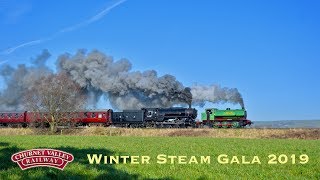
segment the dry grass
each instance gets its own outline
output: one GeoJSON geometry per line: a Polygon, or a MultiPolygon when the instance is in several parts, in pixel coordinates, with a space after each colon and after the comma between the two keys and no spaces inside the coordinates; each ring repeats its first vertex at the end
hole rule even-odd
{"type": "MultiPolygon", "coordinates": [[[[116,128],[94,127],[79,129],[64,129],[57,132],[56,134],[84,136],[100,135],[101,136],[129,136],[146,137],[148,136],[173,137],[181,136],[198,137],[229,138],[246,138],[251,139],[260,138],[267,139],[265,138],[280,139],[320,139],[320,129],[136,129],[116,128]]],[[[46,135],[50,133],[45,129],[16,128],[0,128],[0,136],[19,135],[46,135]]]]}
{"type": "Polygon", "coordinates": [[[26,128],[1,128],[0,131],[0,136],[4,136],[17,135],[35,135],[35,133],[32,129],[26,128]]]}

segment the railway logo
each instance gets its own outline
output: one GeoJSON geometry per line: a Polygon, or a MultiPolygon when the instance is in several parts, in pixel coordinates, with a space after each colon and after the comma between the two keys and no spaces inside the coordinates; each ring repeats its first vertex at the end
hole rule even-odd
{"type": "Polygon", "coordinates": [[[19,167],[23,170],[35,167],[49,167],[56,168],[62,170],[65,168],[68,163],[73,161],[74,159],[73,155],[69,153],[60,150],[52,149],[30,149],[32,150],[27,150],[16,153],[11,156],[11,160],[19,165],[19,167]]]}

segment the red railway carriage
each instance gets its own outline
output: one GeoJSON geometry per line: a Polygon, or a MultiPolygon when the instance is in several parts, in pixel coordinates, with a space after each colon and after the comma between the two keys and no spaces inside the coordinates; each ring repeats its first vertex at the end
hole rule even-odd
{"type": "MultiPolygon", "coordinates": [[[[109,109],[104,110],[93,110],[74,112],[65,112],[62,116],[66,121],[60,120],[60,125],[67,125],[82,126],[99,125],[108,126],[112,123],[111,119],[112,115],[112,111],[113,110],[109,109]]],[[[19,126],[24,127],[32,125],[36,127],[49,127],[48,120],[46,120],[51,118],[48,112],[39,112],[25,111],[23,112],[0,112],[0,126],[19,126]]]]}
{"type": "Polygon", "coordinates": [[[74,119],[74,122],[76,122],[80,125],[96,125],[100,124],[102,125],[109,126],[111,123],[112,111],[111,109],[108,109],[104,110],[99,110],[87,111],[77,112],[77,118],[74,119]]]}
{"type": "Polygon", "coordinates": [[[26,126],[25,116],[26,112],[0,112],[0,126],[26,126]]]}
{"type": "MultiPolygon", "coordinates": [[[[59,125],[85,126],[96,125],[98,125],[109,126],[111,122],[111,115],[112,111],[111,109],[108,109],[104,110],[100,110],[72,112],[66,112],[60,115],[65,119],[61,121],[59,125]]],[[[37,127],[43,126],[45,127],[49,126],[48,123],[47,119],[51,118],[48,114],[47,112],[33,112],[29,111],[25,113],[25,120],[28,125],[33,124],[37,127]]]]}
{"type": "Polygon", "coordinates": [[[49,124],[47,122],[46,117],[48,117],[48,113],[44,112],[38,112],[26,111],[25,116],[25,120],[28,125],[28,126],[41,127],[49,127],[49,124]]]}

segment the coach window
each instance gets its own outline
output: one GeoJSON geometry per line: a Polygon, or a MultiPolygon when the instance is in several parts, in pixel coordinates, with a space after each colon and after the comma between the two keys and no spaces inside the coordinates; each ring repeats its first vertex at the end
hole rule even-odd
{"type": "Polygon", "coordinates": [[[19,116],[16,112],[15,117],[16,119],[20,117],[19,116]]]}
{"type": "Polygon", "coordinates": [[[4,118],[4,114],[2,112],[1,117],[2,118],[4,118]]]}
{"type": "Polygon", "coordinates": [[[84,114],[85,117],[88,117],[88,113],[86,111],[84,114]]]}
{"type": "Polygon", "coordinates": [[[96,117],[94,111],[92,114],[92,118],[95,118],[96,117]]]}
{"type": "Polygon", "coordinates": [[[10,120],[12,116],[12,115],[13,114],[8,113],[10,114],[7,115],[10,120]]]}

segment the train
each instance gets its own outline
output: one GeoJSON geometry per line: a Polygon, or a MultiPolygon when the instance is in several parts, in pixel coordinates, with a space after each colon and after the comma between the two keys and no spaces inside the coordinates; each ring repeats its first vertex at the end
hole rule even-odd
{"type": "Polygon", "coordinates": [[[217,128],[222,128],[220,127],[227,128],[238,128],[248,126],[246,125],[250,126],[252,123],[251,121],[247,119],[247,113],[245,109],[244,108],[240,109],[234,109],[226,108],[226,110],[222,110],[215,108],[209,108],[211,109],[206,109],[204,113],[203,111],[201,114],[202,125],[205,126],[217,128]]]}
{"type": "MultiPolygon", "coordinates": [[[[220,110],[215,108],[207,109],[201,115],[201,121],[196,120],[198,111],[195,108],[175,107],[169,108],[143,108],[139,110],[133,110],[113,111],[112,109],[94,110],[74,112],[63,112],[64,121],[59,121],[60,125],[72,127],[88,126],[92,126],[96,125],[110,127],[108,126],[131,128],[199,128],[203,127],[218,128],[241,128],[252,124],[252,122],[247,119],[247,113],[245,109],[232,109],[228,108],[225,110],[220,110]]],[[[0,112],[0,127],[7,127],[49,127],[49,124],[46,119],[50,117],[47,112],[19,111],[21,112],[0,112]]]]}

